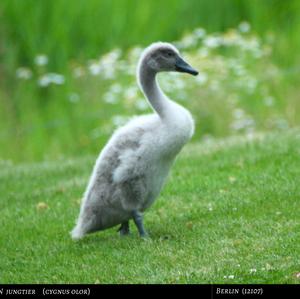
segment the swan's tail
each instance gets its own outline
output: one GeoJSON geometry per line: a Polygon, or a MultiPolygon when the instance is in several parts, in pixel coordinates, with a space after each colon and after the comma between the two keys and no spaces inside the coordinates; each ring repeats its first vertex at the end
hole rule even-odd
{"type": "Polygon", "coordinates": [[[86,234],[96,231],[94,221],[94,217],[91,217],[90,214],[87,221],[87,217],[84,213],[80,213],[79,217],[77,221],[76,225],[70,233],[73,240],[78,240],[83,238],[86,234]]]}
{"type": "Polygon", "coordinates": [[[83,202],[81,206],[79,217],[78,217],[76,225],[70,233],[71,237],[73,240],[77,240],[81,239],[87,234],[91,232],[95,231],[95,215],[92,214],[89,208],[85,208],[84,201],[83,202]]]}
{"type": "Polygon", "coordinates": [[[81,204],[80,211],[79,215],[76,221],[76,224],[72,231],[70,233],[71,237],[74,241],[82,239],[86,233],[85,227],[83,219],[84,204],[84,200],[81,200],[81,204]]]}
{"type": "Polygon", "coordinates": [[[81,224],[80,225],[80,221],[78,221],[78,222],[74,228],[70,233],[71,237],[74,241],[82,239],[86,233],[84,231],[81,224]]]}

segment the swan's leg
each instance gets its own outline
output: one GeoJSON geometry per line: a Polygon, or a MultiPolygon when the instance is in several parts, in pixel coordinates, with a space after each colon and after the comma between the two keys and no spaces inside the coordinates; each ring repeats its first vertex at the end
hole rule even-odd
{"type": "Polygon", "coordinates": [[[119,230],[120,236],[125,236],[130,234],[129,223],[129,221],[126,221],[122,223],[120,228],[119,230]]]}
{"type": "Polygon", "coordinates": [[[143,217],[142,213],[141,213],[137,211],[133,211],[133,218],[135,225],[136,225],[140,235],[142,238],[146,238],[148,235],[146,231],[145,230],[143,222],[143,217]]]}

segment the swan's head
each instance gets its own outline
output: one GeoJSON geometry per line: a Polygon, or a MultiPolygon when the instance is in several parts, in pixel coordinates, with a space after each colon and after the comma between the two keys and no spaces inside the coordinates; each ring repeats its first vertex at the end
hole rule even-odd
{"type": "Polygon", "coordinates": [[[139,65],[142,63],[147,65],[149,69],[153,70],[155,73],[160,72],[172,71],[188,73],[196,76],[199,72],[192,68],[188,63],[183,60],[178,51],[173,45],[169,43],[158,42],[152,44],[145,49],[141,57],[139,65]]]}

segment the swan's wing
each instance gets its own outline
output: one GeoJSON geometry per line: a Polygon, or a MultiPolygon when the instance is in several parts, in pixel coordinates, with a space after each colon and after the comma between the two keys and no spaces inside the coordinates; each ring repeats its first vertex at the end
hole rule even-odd
{"type": "Polygon", "coordinates": [[[129,122],[128,124],[119,130],[112,140],[112,147],[116,152],[115,156],[117,156],[118,164],[112,172],[112,179],[114,183],[121,183],[144,176],[147,161],[146,160],[147,152],[153,140],[155,134],[154,131],[159,128],[160,120],[158,116],[153,114],[138,117],[129,122]]]}
{"type": "Polygon", "coordinates": [[[138,130],[138,132],[135,132],[134,136],[122,136],[122,140],[118,140],[118,151],[117,155],[118,165],[113,171],[112,175],[112,179],[114,183],[122,183],[127,181],[131,181],[133,179],[141,176],[144,171],[142,155],[142,149],[143,145],[141,141],[143,138],[143,134],[144,134],[143,130],[138,130]]]}

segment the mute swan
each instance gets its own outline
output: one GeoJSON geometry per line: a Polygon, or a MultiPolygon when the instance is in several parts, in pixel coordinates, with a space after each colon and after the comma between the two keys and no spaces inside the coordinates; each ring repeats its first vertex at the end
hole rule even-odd
{"type": "Polygon", "coordinates": [[[115,132],[100,154],[95,164],[90,180],[83,198],[77,223],[71,234],[74,240],[82,238],[86,234],[112,227],[120,224],[120,235],[129,235],[129,220],[133,219],[141,237],[147,236],[143,223],[143,213],[154,201],[159,194],[165,180],[176,156],[194,133],[194,124],[191,114],[183,107],[169,99],[161,90],[156,79],[156,74],[160,72],[173,71],[188,73],[194,75],[199,73],[195,70],[182,59],[177,49],[169,43],[158,42],[154,43],[144,50],[138,63],[137,72],[138,84],[154,110],[154,114],[137,117],[115,132]]]}

